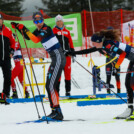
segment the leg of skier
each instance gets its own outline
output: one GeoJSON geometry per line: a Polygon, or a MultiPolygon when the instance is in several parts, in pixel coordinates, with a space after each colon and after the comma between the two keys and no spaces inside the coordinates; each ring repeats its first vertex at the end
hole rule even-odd
{"type": "Polygon", "coordinates": [[[65,86],[66,94],[64,95],[69,96],[72,94],[70,94],[71,90],[71,57],[70,56],[66,56],[66,64],[64,68],[65,82],[65,86]]]}
{"type": "Polygon", "coordinates": [[[47,78],[46,87],[50,103],[50,105],[52,109],[52,113],[49,115],[47,116],[53,119],[62,120],[63,120],[63,115],[61,111],[61,109],[59,103],[59,97],[58,93],[56,89],[56,86],[61,75],[63,69],[65,65],[66,60],[64,55],[63,53],[59,53],[59,51],[63,51],[60,49],[59,50],[55,50],[52,52],[50,54],[52,60],[49,70],[47,74],[47,78]]]}
{"type": "Polygon", "coordinates": [[[17,65],[15,63],[15,66],[12,71],[11,79],[11,83],[12,91],[13,93],[11,97],[14,98],[12,99],[18,98],[18,94],[17,93],[15,81],[14,81],[17,76],[19,75],[19,71],[17,65]]]}
{"type": "MultiPolygon", "coordinates": [[[[20,63],[19,65],[19,68],[20,72],[18,76],[19,81],[21,84],[23,88],[23,67],[20,63]]],[[[29,93],[26,86],[25,88],[25,98],[29,98],[30,96],[29,97],[29,93]]]]}
{"type": "MultiPolygon", "coordinates": [[[[115,75],[117,90],[117,93],[121,93],[121,85],[120,78],[120,74],[119,74],[115,75]]],[[[116,70],[118,71],[116,72],[120,72],[120,68],[116,70]]]]}
{"type": "MultiPolygon", "coordinates": [[[[127,91],[127,95],[128,107],[124,112],[116,117],[116,119],[125,119],[133,114],[133,91],[132,87],[134,87],[134,83],[131,83],[133,81],[134,82],[134,76],[132,74],[134,73],[127,73],[125,83],[127,91]]],[[[134,71],[134,62],[131,61],[128,68],[128,71],[134,71]]]]}
{"type": "MultiPolygon", "coordinates": [[[[112,93],[110,91],[110,84],[112,72],[112,64],[108,64],[107,66],[106,64],[106,81],[107,85],[109,88],[107,89],[107,93],[112,93]]],[[[110,61],[109,58],[106,58],[106,63],[110,61]]]]}

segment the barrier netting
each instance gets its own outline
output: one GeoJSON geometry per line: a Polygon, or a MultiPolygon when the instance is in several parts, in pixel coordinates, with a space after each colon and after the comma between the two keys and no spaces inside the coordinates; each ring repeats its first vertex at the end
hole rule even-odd
{"type": "MultiPolygon", "coordinates": [[[[81,12],[82,30],[83,40],[83,44],[81,48],[81,49],[86,48],[90,48],[91,46],[90,37],[93,33],[93,32],[101,31],[99,30],[105,29],[109,26],[111,26],[116,29],[120,29],[122,34],[122,41],[133,46],[134,46],[134,21],[133,23],[129,23],[129,22],[134,20],[134,11],[130,11],[119,9],[120,10],[102,12],[91,12],[84,10],[81,12]],[[127,25],[128,30],[128,34],[127,36],[124,30],[127,25]],[[123,24],[128,23],[125,25],[123,24]],[[93,30],[94,27],[94,31],[93,30]]],[[[37,49],[39,48],[33,48],[30,50],[30,54],[35,57],[48,57],[48,55],[43,48],[37,49]],[[38,49],[40,53],[37,52],[38,49]]],[[[5,20],[32,20],[32,16],[23,17],[19,17],[8,15],[2,12],[0,12],[3,16],[5,20]]],[[[44,18],[51,18],[51,17],[44,13],[43,14],[44,18]]]]}

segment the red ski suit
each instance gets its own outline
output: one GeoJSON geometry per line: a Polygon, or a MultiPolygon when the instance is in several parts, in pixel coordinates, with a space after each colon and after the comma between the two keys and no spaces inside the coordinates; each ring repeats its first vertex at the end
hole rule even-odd
{"type": "Polygon", "coordinates": [[[21,65],[20,60],[21,58],[22,60],[21,50],[20,49],[20,45],[17,41],[15,44],[15,50],[13,58],[15,63],[15,66],[12,71],[11,82],[11,86],[13,91],[16,91],[16,85],[14,81],[17,76],[19,80],[22,85],[23,85],[23,65],[21,65]]]}
{"type": "MultiPolygon", "coordinates": [[[[53,29],[53,33],[55,34],[58,39],[63,50],[68,51],[72,49],[74,49],[73,43],[70,33],[71,32],[64,27],[63,29],[58,28],[60,27],[55,26],[53,29]]],[[[71,57],[70,56],[66,56],[66,64],[64,68],[65,81],[66,80],[71,80],[71,57]]]]}

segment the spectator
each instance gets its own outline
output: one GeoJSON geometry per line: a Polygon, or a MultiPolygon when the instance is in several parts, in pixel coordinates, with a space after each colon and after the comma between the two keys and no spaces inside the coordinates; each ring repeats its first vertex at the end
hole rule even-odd
{"type": "MultiPolygon", "coordinates": [[[[70,96],[71,86],[71,57],[66,54],[67,51],[74,51],[74,48],[72,39],[70,33],[70,31],[65,28],[63,18],[61,15],[57,15],[55,19],[56,23],[56,25],[53,29],[53,31],[59,41],[62,48],[65,54],[66,58],[66,64],[64,68],[65,82],[65,86],[66,94],[64,95],[69,96],[70,96]]],[[[60,85],[61,77],[59,80],[56,88],[59,94],[60,89],[60,85]]],[[[74,62],[74,58],[73,56],[73,60],[74,62]]]]}
{"type": "Polygon", "coordinates": [[[9,98],[10,94],[11,77],[11,58],[14,52],[15,44],[15,40],[12,34],[12,31],[3,24],[3,17],[0,13],[0,66],[2,69],[4,80],[3,86],[3,90],[1,94],[0,95],[0,103],[8,104],[7,103],[6,98],[9,98]]]}

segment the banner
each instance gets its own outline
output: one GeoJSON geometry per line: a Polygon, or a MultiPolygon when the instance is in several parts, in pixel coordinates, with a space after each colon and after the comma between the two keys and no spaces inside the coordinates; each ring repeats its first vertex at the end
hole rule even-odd
{"type": "MultiPolygon", "coordinates": [[[[70,31],[74,46],[75,47],[81,47],[82,45],[82,31],[81,18],[81,14],[79,13],[75,13],[77,14],[72,14],[63,16],[64,22],[65,25],[68,30],[70,31]]],[[[32,20],[28,21],[13,21],[14,22],[22,24],[24,24],[32,33],[36,28],[32,20]]],[[[42,43],[35,43],[37,44],[33,43],[30,39],[29,41],[26,40],[28,47],[29,48],[43,48],[41,44],[42,43]]],[[[55,25],[55,18],[48,18],[50,19],[45,19],[44,22],[53,29],[55,25]]],[[[18,29],[17,32],[22,48],[26,48],[25,47],[22,35],[18,32],[18,29]]],[[[4,24],[11,29],[14,34],[15,32],[13,28],[12,28],[10,23],[12,22],[12,21],[8,21],[6,20],[5,19],[4,24]]]]}
{"type": "Polygon", "coordinates": [[[124,43],[128,44],[133,47],[134,47],[134,20],[124,23],[123,24],[123,38],[124,40],[123,39],[124,43]]]}

